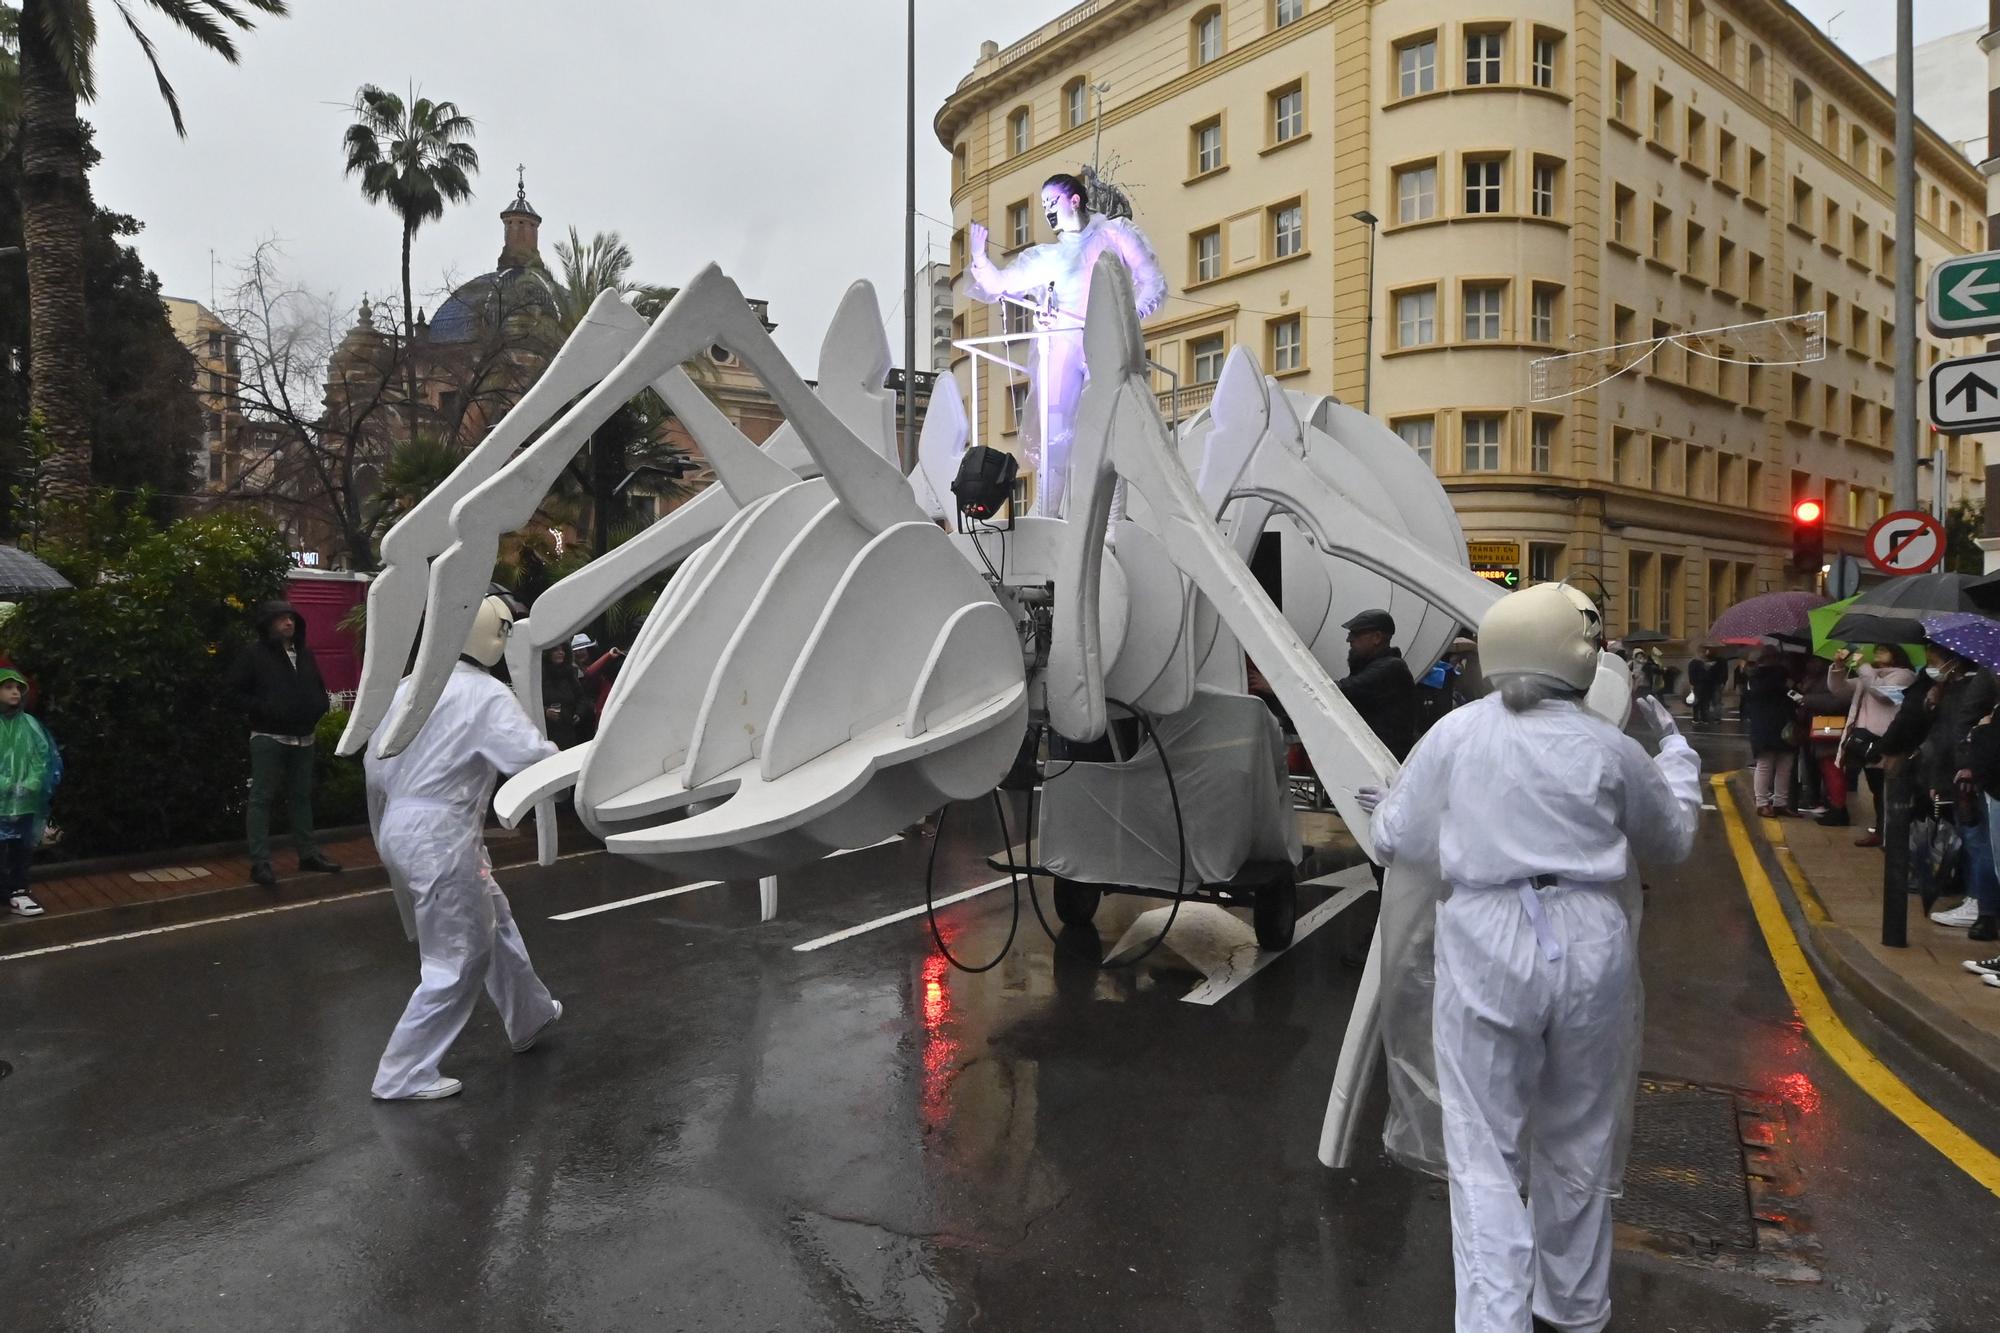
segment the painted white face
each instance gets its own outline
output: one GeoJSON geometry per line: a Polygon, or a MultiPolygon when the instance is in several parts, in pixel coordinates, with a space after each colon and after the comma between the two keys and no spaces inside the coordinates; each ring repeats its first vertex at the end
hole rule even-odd
{"type": "Polygon", "coordinates": [[[1051,228],[1059,233],[1076,231],[1082,228],[1082,219],[1074,197],[1065,195],[1061,186],[1048,184],[1041,192],[1041,201],[1045,216],[1051,228]]]}

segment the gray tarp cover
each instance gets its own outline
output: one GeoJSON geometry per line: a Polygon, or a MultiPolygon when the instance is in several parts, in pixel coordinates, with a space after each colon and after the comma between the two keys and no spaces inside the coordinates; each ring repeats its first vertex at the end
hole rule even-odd
{"type": "MultiPolygon", "coordinates": [[[[1258,698],[1200,686],[1190,707],[1153,724],[1171,762],[1173,782],[1186,832],[1187,886],[1229,880],[1249,861],[1298,863],[1301,851],[1289,790],[1282,733],[1270,710],[1258,698]]],[[[1176,887],[1180,841],[1165,771],[1150,740],[1124,763],[1078,763],[1066,769],[1053,764],[1043,792],[1039,854],[1042,863],[1056,876],[1091,883],[1117,884],[1171,891],[1176,887]]]]}

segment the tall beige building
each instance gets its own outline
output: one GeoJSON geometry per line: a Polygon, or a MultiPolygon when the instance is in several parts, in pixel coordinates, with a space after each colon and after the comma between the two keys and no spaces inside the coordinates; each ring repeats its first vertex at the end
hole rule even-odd
{"type": "Polygon", "coordinates": [[[240,333],[200,302],[178,297],[161,297],[174,333],[195,358],[193,389],[201,405],[203,416],[202,448],[196,463],[195,489],[217,495],[236,485],[245,462],[245,420],[236,405],[237,379],[240,372],[240,333]]]}
{"type": "MultiPolygon", "coordinates": [[[[1868,73],[1781,0],[1223,0],[1090,0],[1005,48],[989,43],[934,122],[953,158],[955,322],[963,337],[999,332],[999,315],[965,294],[965,225],[987,223],[997,252],[1048,238],[1034,199],[1045,176],[1090,161],[1097,138],[1166,266],[1172,295],[1145,327],[1152,358],[1178,370],[1182,409],[1200,406],[1230,347],[1246,343],[1282,384],[1369,405],[1436,467],[1481,558],[1531,579],[1601,580],[1616,629],[1661,628],[1678,640],[1698,636],[1717,610],[1748,594],[1805,582],[1790,572],[1790,504],[1809,495],[1827,504],[1829,550],[1859,551],[1864,529],[1889,506],[1892,434],[1893,102],[1868,73]],[[1798,320],[1652,349],[1658,336],[1781,319],[1823,311],[1825,359],[1794,366],[1807,332],[1798,320]],[[1553,368],[1541,402],[1531,387],[1538,358],[1634,343],[1631,349],[1553,368]]],[[[1919,127],[1919,265],[1984,246],[1986,189],[1977,169],[1931,130],[1919,127]]],[[[1014,440],[1009,385],[983,373],[980,420],[1002,447],[1014,440]]],[[[1953,445],[1949,496],[1974,493],[1979,444],[1953,445]]],[[[1957,351],[1925,338],[1914,374],[1957,351]]]]}

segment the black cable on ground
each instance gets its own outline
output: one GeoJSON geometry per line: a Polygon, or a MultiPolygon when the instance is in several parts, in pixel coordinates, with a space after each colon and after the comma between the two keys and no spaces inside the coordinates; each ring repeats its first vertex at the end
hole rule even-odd
{"type": "MultiPolygon", "coordinates": [[[[933,833],[933,845],[927,863],[925,892],[926,919],[935,944],[942,955],[954,969],[971,974],[983,973],[997,967],[1011,949],[1019,926],[1019,886],[1017,878],[1013,886],[1013,904],[1009,932],[993,959],[981,965],[971,966],[957,958],[943,939],[937,920],[934,896],[934,874],[937,851],[943,840],[942,834],[946,816],[950,808],[948,804],[939,810],[937,826],[933,833]]],[[[1006,834],[1003,821],[1003,839],[1006,834]]]]}

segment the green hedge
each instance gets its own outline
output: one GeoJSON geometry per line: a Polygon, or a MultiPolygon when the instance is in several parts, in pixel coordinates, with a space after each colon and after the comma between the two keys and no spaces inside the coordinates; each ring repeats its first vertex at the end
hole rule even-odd
{"type": "Polygon", "coordinates": [[[222,685],[230,661],[252,635],[250,607],[282,594],[287,555],[280,535],[259,516],[238,512],[197,516],[160,528],[139,516],[98,520],[90,538],[69,549],[39,549],[78,586],[25,601],[0,627],[0,651],[34,681],[37,710],[64,753],[65,775],[52,814],[70,854],[104,855],[241,838],[248,774],[247,726],[222,685]]]}

